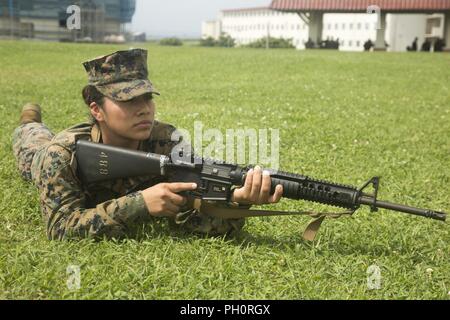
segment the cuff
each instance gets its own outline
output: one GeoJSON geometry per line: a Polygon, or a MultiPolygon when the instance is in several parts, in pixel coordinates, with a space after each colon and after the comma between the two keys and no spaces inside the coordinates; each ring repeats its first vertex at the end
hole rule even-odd
{"type": "Polygon", "coordinates": [[[118,213],[121,217],[123,222],[127,224],[134,224],[139,221],[144,221],[149,219],[150,215],[148,210],[145,204],[144,199],[142,193],[139,191],[134,193],[130,194],[118,199],[120,209],[118,213]]]}

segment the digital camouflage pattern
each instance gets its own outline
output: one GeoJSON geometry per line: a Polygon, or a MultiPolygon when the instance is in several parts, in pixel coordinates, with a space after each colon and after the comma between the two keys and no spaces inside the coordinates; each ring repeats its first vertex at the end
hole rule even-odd
{"type": "MultiPolygon", "coordinates": [[[[75,152],[76,140],[83,139],[101,143],[101,134],[97,125],[88,123],[81,124],[68,129],[54,136],[50,130],[42,123],[33,122],[19,126],[13,134],[13,151],[23,178],[34,182],[39,189],[41,207],[47,230],[48,238],[53,239],[64,239],[77,237],[110,238],[120,238],[133,235],[136,228],[152,220],[140,191],[164,181],[158,176],[144,176],[136,178],[121,179],[93,184],[85,184],[78,178],[75,152]]],[[[142,49],[124,50],[88,61],[83,64],[89,76],[89,85],[95,86],[102,94],[116,101],[127,101],[146,93],[157,93],[148,78],[147,59],[147,51],[142,49]]],[[[203,215],[187,206],[183,211],[185,219],[178,223],[187,231],[214,234],[222,234],[242,228],[245,220],[225,220],[203,215]]],[[[169,156],[172,149],[178,142],[171,140],[172,134],[176,129],[170,125],[155,121],[150,138],[139,145],[140,150],[169,156]]]]}
{"type": "Polygon", "coordinates": [[[143,49],[131,49],[133,50],[120,51],[91,60],[83,63],[85,69],[88,74],[89,80],[88,84],[94,86],[104,95],[116,101],[127,101],[146,93],[159,94],[148,78],[147,57],[147,51],[143,49]]]}
{"type": "MultiPolygon", "coordinates": [[[[115,238],[132,237],[140,225],[153,221],[146,207],[140,191],[163,181],[161,177],[151,176],[124,179],[85,185],[78,177],[74,152],[77,139],[84,139],[101,143],[100,131],[96,125],[85,123],[70,128],[54,136],[46,126],[40,123],[29,123],[16,128],[13,137],[13,150],[18,162],[19,169],[23,177],[34,182],[39,189],[42,212],[49,239],[64,239],[89,237],[96,238],[115,238]]],[[[203,215],[189,208],[183,208],[191,212],[180,227],[190,232],[207,233],[213,235],[224,234],[234,230],[240,230],[244,224],[244,220],[225,220],[203,215]]],[[[169,156],[172,148],[178,143],[170,140],[175,129],[173,126],[155,121],[150,138],[139,145],[140,150],[169,156]]]]}
{"type": "Polygon", "coordinates": [[[16,159],[19,171],[24,179],[28,181],[32,181],[31,170],[31,165],[35,154],[38,153],[38,150],[52,139],[54,135],[51,132],[43,123],[29,123],[25,125],[22,125],[15,130],[13,136],[13,152],[16,159]]]}

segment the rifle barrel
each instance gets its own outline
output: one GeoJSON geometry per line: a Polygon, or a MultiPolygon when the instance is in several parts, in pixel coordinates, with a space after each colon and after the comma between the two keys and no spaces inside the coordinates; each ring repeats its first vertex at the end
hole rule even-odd
{"type": "MultiPolygon", "coordinates": [[[[396,204],[384,201],[376,200],[374,207],[387,209],[406,213],[425,217],[437,220],[444,221],[446,220],[446,214],[444,213],[426,209],[422,209],[408,206],[404,205],[396,204]]],[[[360,199],[360,203],[366,205],[372,206],[374,203],[374,197],[367,195],[363,195],[360,199]]]]}

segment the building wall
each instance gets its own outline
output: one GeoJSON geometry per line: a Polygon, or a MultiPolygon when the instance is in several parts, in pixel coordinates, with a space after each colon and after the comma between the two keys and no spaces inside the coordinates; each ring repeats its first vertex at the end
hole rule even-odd
{"type": "MultiPolygon", "coordinates": [[[[58,18],[60,13],[65,11],[67,7],[73,4],[78,4],[81,8],[86,7],[90,8],[91,3],[100,8],[104,8],[108,18],[120,21],[122,23],[127,23],[131,21],[135,11],[136,1],[134,0],[14,0],[15,3],[19,3],[21,17],[49,19],[51,18],[56,19],[58,18]]],[[[0,0],[0,14],[3,7],[7,8],[7,0],[0,0]],[[1,4],[5,2],[3,6],[1,4]]]]}
{"type": "Polygon", "coordinates": [[[220,20],[216,20],[214,21],[206,21],[202,22],[202,38],[205,39],[209,37],[211,37],[217,40],[220,36],[222,30],[221,29],[221,22],[220,20]]]}
{"type": "Polygon", "coordinates": [[[368,39],[375,41],[378,22],[377,16],[372,14],[325,14],[323,21],[323,30],[322,39],[339,40],[340,44],[340,50],[349,51],[363,51],[363,45],[368,39]]]}
{"type": "Polygon", "coordinates": [[[306,25],[297,14],[289,13],[283,13],[267,9],[259,9],[255,11],[226,11],[221,13],[222,21],[222,31],[228,34],[235,39],[238,45],[245,45],[268,36],[293,40],[293,44],[299,49],[304,48],[304,44],[308,39],[308,31],[306,25]]]}
{"type": "Polygon", "coordinates": [[[8,17],[0,17],[0,36],[10,36],[11,34],[11,25],[13,28],[15,33],[16,32],[20,29],[20,23],[18,19],[11,19],[8,17]]]}
{"type": "Polygon", "coordinates": [[[416,37],[418,38],[418,47],[420,48],[425,39],[426,22],[427,16],[426,14],[399,14],[395,15],[391,14],[387,16],[387,24],[388,32],[386,38],[386,40],[389,45],[389,51],[395,51],[399,52],[406,51],[406,47],[411,45],[416,37]]]}
{"type": "MultiPolygon", "coordinates": [[[[274,11],[267,8],[256,8],[251,10],[225,10],[220,13],[218,21],[222,21],[220,31],[228,34],[236,40],[237,45],[244,45],[268,36],[278,37],[292,40],[297,49],[304,49],[304,44],[308,39],[309,28],[297,14],[274,11]]],[[[323,27],[322,40],[340,40],[340,50],[347,51],[364,51],[363,44],[370,39],[375,43],[379,17],[375,14],[325,14],[323,20],[323,27]]],[[[419,37],[419,48],[424,40],[427,14],[388,14],[385,38],[389,46],[387,51],[406,51],[406,47],[412,44],[415,37],[419,37]]],[[[202,30],[203,37],[211,36],[217,38],[220,33],[213,26],[213,21],[203,25],[202,30]]]]}
{"type": "MultiPolygon", "coordinates": [[[[15,25],[15,36],[23,36],[22,28],[27,27],[26,33],[31,34],[29,26],[32,25],[34,30],[33,35],[34,37],[47,40],[74,39],[76,34],[76,38],[82,38],[88,35],[98,41],[102,41],[104,35],[123,33],[122,27],[124,23],[130,22],[135,10],[135,0],[27,0],[15,0],[16,7],[14,13],[22,24],[15,25]],[[72,4],[78,4],[82,9],[82,30],[76,33],[66,29],[66,27],[60,27],[60,19],[64,25],[66,20],[69,15],[66,12],[67,7],[72,4]],[[95,15],[95,17],[101,17],[101,19],[94,18],[95,21],[88,22],[83,13],[88,14],[95,11],[94,9],[86,10],[95,7],[99,9],[95,12],[101,11],[105,14],[95,15]]],[[[0,16],[4,16],[9,14],[9,0],[0,0],[0,16]]],[[[0,34],[10,34],[10,23],[0,23],[0,34]]]]}

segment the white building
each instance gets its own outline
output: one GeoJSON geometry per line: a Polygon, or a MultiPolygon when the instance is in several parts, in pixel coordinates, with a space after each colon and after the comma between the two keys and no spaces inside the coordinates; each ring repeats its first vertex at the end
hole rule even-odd
{"type": "Polygon", "coordinates": [[[363,51],[363,44],[369,39],[375,42],[378,23],[377,15],[361,14],[325,14],[323,20],[322,39],[339,40],[340,46],[340,50],[349,51],[363,51]]]}
{"type": "Polygon", "coordinates": [[[221,31],[228,34],[235,39],[238,45],[245,45],[268,36],[278,38],[292,39],[293,44],[299,49],[304,48],[304,44],[308,39],[308,34],[307,25],[301,20],[297,14],[289,13],[283,13],[272,10],[266,7],[260,8],[243,9],[229,10],[224,10],[220,13],[221,31]]]}
{"type": "Polygon", "coordinates": [[[221,20],[215,20],[213,21],[206,21],[202,22],[202,38],[206,38],[211,37],[217,40],[220,36],[222,31],[221,28],[221,20]]]}
{"type": "MultiPolygon", "coordinates": [[[[296,49],[304,49],[309,35],[309,27],[298,14],[275,11],[267,7],[226,10],[221,11],[217,21],[202,23],[202,38],[211,37],[217,39],[223,31],[236,40],[237,45],[244,45],[269,36],[279,38],[292,39],[296,49]]],[[[330,13],[323,16],[322,39],[339,40],[340,50],[349,51],[363,51],[363,45],[369,38],[372,42],[376,42],[377,30],[380,27],[377,14],[361,14],[357,13],[345,14],[330,13]]],[[[423,14],[387,14],[385,37],[389,51],[406,51],[406,47],[412,44],[415,38],[418,38],[419,49],[425,38],[429,15],[423,14]]],[[[432,32],[443,33],[443,28],[434,28],[432,32]]],[[[443,15],[433,15],[443,20],[443,15]]]]}

